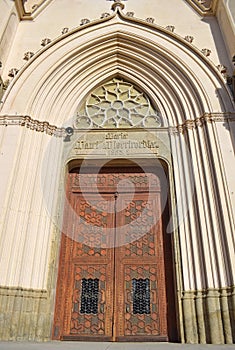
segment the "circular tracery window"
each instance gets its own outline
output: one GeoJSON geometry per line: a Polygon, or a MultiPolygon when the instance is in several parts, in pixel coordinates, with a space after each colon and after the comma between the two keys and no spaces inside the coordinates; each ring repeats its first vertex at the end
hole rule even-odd
{"type": "Polygon", "coordinates": [[[153,108],[148,97],[131,83],[115,78],[99,87],[92,92],[86,101],[84,106],[78,111],[75,122],[75,128],[81,129],[94,128],[120,128],[143,127],[149,127],[153,128],[161,126],[161,120],[160,113],[153,108]]]}

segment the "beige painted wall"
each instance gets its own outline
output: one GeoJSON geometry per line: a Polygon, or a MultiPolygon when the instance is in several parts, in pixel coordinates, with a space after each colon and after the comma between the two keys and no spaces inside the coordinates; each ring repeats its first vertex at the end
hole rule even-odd
{"type": "Polygon", "coordinates": [[[7,60],[9,57],[9,53],[14,41],[19,21],[17,13],[13,2],[8,0],[4,0],[0,2],[0,61],[1,61],[3,65],[2,70],[0,69],[0,75],[4,68],[7,64],[7,60]]]}

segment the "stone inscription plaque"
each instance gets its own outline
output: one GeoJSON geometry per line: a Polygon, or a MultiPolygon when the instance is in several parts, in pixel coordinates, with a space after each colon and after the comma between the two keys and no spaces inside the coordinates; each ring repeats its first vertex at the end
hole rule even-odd
{"type": "Polygon", "coordinates": [[[166,156],[169,151],[168,143],[169,143],[167,134],[158,136],[154,133],[145,131],[133,132],[117,131],[119,132],[109,131],[105,132],[103,131],[95,132],[91,131],[81,134],[75,134],[71,155],[72,157],[77,156],[89,156],[94,157],[98,156],[111,157],[127,157],[132,156],[151,157],[158,156],[162,153],[166,156]]]}

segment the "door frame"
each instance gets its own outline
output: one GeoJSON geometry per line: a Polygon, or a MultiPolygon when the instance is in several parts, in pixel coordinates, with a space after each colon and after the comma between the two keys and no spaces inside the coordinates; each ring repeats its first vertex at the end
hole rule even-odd
{"type": "MultiPolygon", "coordinates": [[[[179,288],[176,287],[181,285],[181,277],[180,279],[181,270],[179,264],[176,260],[180,253],[179,248],[178,229],[171,234],[165,234],[166,227],[170,217],[174,211],[174,186],[172,168],[168,160],[158,157],[156,162],[161,163],[169,182],[169,194],[163,214],[162,224],[164,228],[163,229],[164,257],[165,255],[165,249],[171,254],[171,263],[167,265],[168,267],[166,272],[166,285],[167,303],[171,310],[172,311],[167,313],[167,317],[169,340],[171,342],[180,342],[180,335],[182,331],[181,327],[182,311],[180,306],[180,300],[179,288]]],[[[114,159],[112,160],[106,159],[106,166],[126,167],[136,165],[134,160],[122,159],[114,159]]],[[[77,159],[71,159],[67,162],[65,171],[63,173],[64,179],[69,171],[70,172],[75,168],[80,166],[84,160],[75,158],[77,159]]],[[[142,160],[138,159],[137,165],[142,164],[149,167],[158,166],[158,164],[154,164],[155,159],[144,159],[142,160]]],[[[96,166],[104,163],[104,159],[92,159],[88,161],[86,159],[87,166],[96,166]]],[[[53,327],[54,322],[52,318],[52,339],[57,341],[56,331],[53,327]]],[[[57,260],[57,266],[59,265],[60,245],[61,237],[58,243],[57,260]]],[[[53,310],[55,313],[56,299],[56,293],[53,294],[54,306],[53,310]]],[[[55,280],[55,290],[59,276],[57,272],[57,277],[55,280]]],[[[92,335],[91,341],[101,340],[98,336],[96,340],[92,335]]],[[[110,341],[110,338],[105,339],[103,336],[102,341],[110,341]]],[[[124,337],[123,339],[118,339],[118,341],[126,341],[124,337]]],[[[63,340],[70,340],[68,336],[67,339],[64,338],[63,340]]],[[[55,270],[58,271],[58,266],[55,270]]],[[[141,338],[136,340],[141,341],[141,338]]],[[[62,201],[64,204],[64,197],[62,201]]]]}

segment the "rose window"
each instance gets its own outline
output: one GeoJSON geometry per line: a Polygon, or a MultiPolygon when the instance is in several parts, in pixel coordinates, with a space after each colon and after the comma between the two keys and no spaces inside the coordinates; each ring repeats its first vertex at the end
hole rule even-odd
{"type": "Polygon", "coordinates": [[[75,122],[75,128],[81,129],[92,128],[119,128],[142,127],[161,127],[161,120],[160,113],[153,108],[148,97],[132,84],[119,79],[114,79],[106,83],[92,92],[83,106],[78,112],[75,122]]]}

